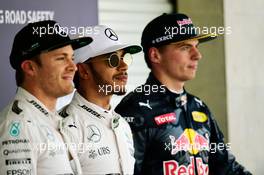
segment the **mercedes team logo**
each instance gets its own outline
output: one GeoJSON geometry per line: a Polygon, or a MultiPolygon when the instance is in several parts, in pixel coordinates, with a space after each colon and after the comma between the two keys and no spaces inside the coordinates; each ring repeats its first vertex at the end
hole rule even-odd
{"type": "Polygon", "coordinates": [[[87,126],[88,132],[87,137],[88,141],[95,142],[95,143],[99,142],[101,138],[101,134],[99,129],[94,125],[89,125],[87,126]]]}
{"type": "Polygon", "coordinates": [[[116,41],[118,40],[118,36],[117,35],[111,28],[107,28],[106,30],[105,28],[105,35],[110,39],[116,41]]]}
{"type": "Polygon", "coordinates": [[[58,34],[64,37],[68,36],[67,35],[67,31],[65,30],[68,30],[64,27],[60,26],[60,24],[56,23],[55,23],[53,27],[56,35],[57,34],[58,34]]]}

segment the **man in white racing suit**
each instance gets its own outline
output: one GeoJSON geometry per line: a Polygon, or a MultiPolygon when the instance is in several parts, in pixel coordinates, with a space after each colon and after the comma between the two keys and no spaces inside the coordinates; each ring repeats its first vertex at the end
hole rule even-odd
{"type": "Polygon", "coordinates": [[[61,116],[65,117],[63,125],[64,127],[62,132],[71,138],[72,142],[76,144],[81,165],[84,174],[133,174],[134,166],[134,152],[133,141],[131,131],[127,122],[111,108],[110,101],[113,94],[121,95],[126,92],[125,87],[127,80],[127,69],[132,60],[131,54],[133,54],[141,51],[141,47],[136,45],[131,45],[123,44],[113,30],[106,26],[99,25],[93,27],[95,32],[90,35],[93,39],[93,43],[75,51],[75,59],[77,63],[78,70],[74,78],[74,82],[77,90],[71,103],[60,112],[61,116]]]}
{"type": "MultiPolygon", "coordinates": [[[[61,118],[55,111],[56,101],[58,97],[71,93],[73,90],[72,81],[76,70],[76,66],[73,61],[73,50],[88,44],[93,40],[90,38],[86,38],[71,40],[67,35],[66,37],[54,32],[40,35],[34,33],[34,29],[47,28],[55,30],[57,22],[53,21],[41,21],[43,22],[30,23],[18,32],[14,40],[13,46],[10,57],[11,66],[16,70],[16,82],[18,87],[16,95],[14,99],[0,114],[0,149],[1,153],[0,162],[0,175],[65,175],[74,174],[71,165],[78,168],[80,165],[77,156],[73,150],[68,150],[59,131],[61,123],[61,118]]],[[[81,173],[80,167],[79,171],[81,173]]]]}

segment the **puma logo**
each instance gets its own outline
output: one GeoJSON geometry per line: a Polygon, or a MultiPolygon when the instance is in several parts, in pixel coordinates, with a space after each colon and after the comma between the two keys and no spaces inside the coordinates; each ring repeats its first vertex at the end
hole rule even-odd
{"type": "Polygon", "coordinates": [[[203,102],[200,100],[196,98],[193,99],[201,106],[203,106],[203,102]]]}
{"type": "Polygon", "coordinates": [[[152,108],[149,103],[149,100],[147,100],[147,103],[139,102],[139,104],[138,102],[139,106],[144,106],[152,110],[152,108]]]}
{"type": "Polygon", "coordinates": [[[68,127],[73,128],[71,127],[77,128],[77,125],[76,127],[75,122],[72,123],[74,124],[69,124],[68,127]]]}

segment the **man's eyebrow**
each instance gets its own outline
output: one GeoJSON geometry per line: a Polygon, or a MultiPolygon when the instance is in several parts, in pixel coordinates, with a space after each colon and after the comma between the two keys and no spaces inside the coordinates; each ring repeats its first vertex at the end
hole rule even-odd
{"type": "Polygon", "coordinates": [[[74,53],[70,55],[71,54],[65,53],[58,53],[53,55],[58,56],[63,55],[65,57],[69,56],[73,57],[74,55],[74,53]]]}
{"type": "Polygon", "coordinates": [[[179,47],[184,46],[188,45],[186,46],[193,46],[191,44],[183,42],[178,43],[172,44],[179,47]]]}
{"type": "Polygon", "coordinates": [[[109,56],[114,53],[117,53],[115,51],[113,52],[111,52],[103,54],[102,56],[109,56]]]}
{"type": "MultiPolygon", "coordinates": [[[[193,47],[193,46],[192,44],[184,42],[179,42],[181,43],[176,43],[173,45],[179,46],[177,47],[188,46],[193,47]]],[[[195,46],[194,44],[194,47],[199,47],[197,46],[201,43],[197,43],[195,46]]]]}

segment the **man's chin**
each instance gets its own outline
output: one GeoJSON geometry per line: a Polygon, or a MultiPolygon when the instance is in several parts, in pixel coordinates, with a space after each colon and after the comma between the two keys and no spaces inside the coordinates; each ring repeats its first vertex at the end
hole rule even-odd
{"type": "Polygon", "coordinates": [[[74,90],[74,88],[72,84],[69,85],[64,87],[63,91],[64,95],[67,95],[73,92],[74,90]]]}
{"type": "Polygon", "coordinates": [[[115,88],[113,92],[113,94],[121,96],[119,95],[125,95],[127,91],[125,87],[125,86],[120,87],[122,88],[115,88]]]}
{"type": "Polygon", "coordinates": [[[125,87],[123,86],[122,88],[114,89],[114,90],[113,94],[121,96],[119,95],[125,95],[127,91],[125,87]]]}
{"type": "Polygon", "coordinates": [[[123,91],[115,92],[114,93],[114,94],[119,96],[124,95],[126,94],[126,90],[123,91]]]}
{"type": "Polygon", "coordinates": [[[124,84],[122,83],[120,84],[114,84],[113,88],[114,90],[113,94],[118,95],[125,95],[126,93],[126,87],[124,86],[126,86],[125,82],[124,84]]]}

